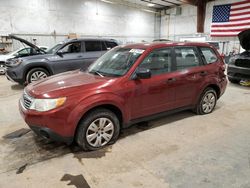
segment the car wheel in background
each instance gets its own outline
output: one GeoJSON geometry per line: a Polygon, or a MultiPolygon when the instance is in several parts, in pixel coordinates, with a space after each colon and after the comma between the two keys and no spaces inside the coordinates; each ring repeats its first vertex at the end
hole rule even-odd
{"type": "Polygon", "coordinates": [[[216,105],[217,100],[217,96],[216,91],[212,88],[208,87],[210,88],[205,89],[201,95],[201,96],[198,103],[195,108],[195,112],[200,115],[208,114],[212,112],[214,109],[216,105]]]}
{"type": "Polygon", "coordinates": [[[5,74],[7,70],[7,66],[6,68],[5,63],[0,63],[0,74],[5,74]]]}
{"type": "Polygon", "coordinates": [[[97,150],[102,148],[106,146],[106,145],[113,144],[118,138],[120,130],[120,123],[117,117],[113,112],[109,110],[104,108],[100,108],[100,109],[93,110],[93,111],[87,114],[85,118],[82,119],[78,126],[78,128],[76,134],[76,141],[81,148],[86,151],[91,150],[97,150]]]}
{"type": "Polygon", "coordinates": [[[228,78],[228,79],[231,83],[235,83],[236,84],[240,82],[240,80],[238,79],[228,78]]]}
{"type": "Polygon", "coordinates": [[[27,83],[31,83],[47,77],[49,76],[49,72],[46,69],[42,68],[34,68],[32,69],[27,73],[26,80],[27,83]]]}

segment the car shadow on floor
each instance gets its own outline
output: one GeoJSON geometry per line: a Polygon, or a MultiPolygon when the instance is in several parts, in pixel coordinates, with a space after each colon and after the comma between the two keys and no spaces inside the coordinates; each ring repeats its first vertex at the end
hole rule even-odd
{"type": "Polygon", "coordinates": [[[151,121],[142,122],[132,125],[129,127],[121,130],[120,139],[127,137],[131,135],[137,134],[137,133],[152,129],[162,126],[167,126],[173,122],[179,121],[183,119],[191,117],[195,115],[191,110],[186,110],[188,111],[184,111],[177,113],[165,116],[161,118],[158,118],[151,121]]]}
{"type": "MultiPolygon", "coordinates": [[[[82,159],[87,158],[100,158],[104,157],[107,153],[112,151],[112,145],[108,146],[100,150],[88,152],[82,151],[74,142],[72,145],[68,146],[64,144],[48,140],[37,135],[28,129],[24,129],[24,128],[8,134],[3,137],[0,141],[0,145],[6,152],[2,155],[0,155],[0,173],[6,172],[12,170],[16,170],[18,173],[22,167],[21,172],[23,172],[23,168],[27,166],[41,162],[54,158],[56,158],[72,153],[74,158],[78,159],[78,162],[82,164],[82,159]]],[[[195,114],[190,111],[186,111],[170,115],[163,118],[156,119],[153,121],[139,123],[132,126],[121,131],[120,139],[148,130],[156,128],[160,126],[167,126],[174,122],[187,118],[194,116],[195,114]]]]}
{"type": "Polygon", "coordinates": [[[14,84],[15,85],[11,85],[11,89],[17,91],[22,90],[26,87],[24,85],[14,84]]]}

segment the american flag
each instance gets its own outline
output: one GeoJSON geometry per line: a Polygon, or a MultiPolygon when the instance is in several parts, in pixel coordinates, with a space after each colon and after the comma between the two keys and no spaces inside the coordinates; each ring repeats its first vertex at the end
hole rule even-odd
{"type": "Polygon", "coordinates": [[[238,33],[246,29],[250,29],[250,0],[245,0],[243,1],[237,2],[230,4],[221,5],[217,5],[213,7],[213,12],[211,30],[211,37],[232,37],[237,36],[238,33]]]}

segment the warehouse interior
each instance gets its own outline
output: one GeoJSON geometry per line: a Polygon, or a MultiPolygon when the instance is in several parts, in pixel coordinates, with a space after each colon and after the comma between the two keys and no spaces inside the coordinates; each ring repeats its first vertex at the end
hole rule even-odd
{"type": "MultiPolygon", "coordinates": [[[[149,188],[250,188],[250,116],[250,63],[249,59],[250,37],[242,38],[239,33],[250,30],[250,0],[87,0],[0,0],[0,168],[0,187],[13,188],[17,187],[104,188],[134,188],[138,187],[149,188]],[[194,45],[199,62],[204,61],[200,47],[213,49],[221,69],[216,72],[217,77],[223,77],[220,87],[215,87],[214,92],[217,96],[212,111],[204,115],[196,115],[192,109],[177,110],[160,117],[136,122],[127,127],[122,124],[116,142],[90,151],[83,151],[87,147],[80,147],[76,138],[70,145],[47,138],[47,133],[42,136],[37,134],[27,122],[32,114],[42,122],[56,121],[69,123],[62,117],[75,115],[66,104],[69,100],[66,96],[67,88],[74,87],[70,94],[81,88],[86,93],[90,93],[96,82],[106,76],[101,72],[96,71],[95,79],[87,77],[83,79],[76,75],[66,79],[68,71],[75,71],[64,67],[63,71],[53,73],[53,68],[43,71],[40,67],[30,68],[32,63],[38,63],[37,57],[40,63],[52,60],[54,64],[58,58],[66,57],[62,49],[55,46],[77,41],[85,41],[86,53],[88,40],[101,40],[107,51],[102,51],[95,60],[97,65],[106,61],[107,54],[120,48],[131,48],[130,53],[139,54],[135,62],[140,61],[149,48],[164,45],[173,48],[194,45]],[[34,112],[29,116],[22,112],[22,101],[29,91],[38,96],[38,92],[47,99],[54,96],[45,92],[53,92],[52,84],[53,80],[63,89],[61,99],[56,105],[62,102],[69,110],[58,115],[56,110],[50,110],[56,113],[50,117],[40,116],[38,111],[34,112]],[[236,15],[236,21],[227,27],[228,31],[214,31],[212,24],[218,24],[215,8],[232,8],[236,13],[229,12],[228,23],[234,19],[229,17],[236,15]],[[47,74],[32,83],[34,70],[47,74]],[[22,75],[22,80],[13,77],[11,71],[23,66],[14,76],[22,75]],[[94,82],[87,87],[80,86],[85,80],[94,82]],[[27,51],[31,47],[26,44],[30,42],[36,54],[27,51]],[[52,55],[47,52],[54,47],[57,51],[52,55]],[[237,67],[244,58],[244,67],[237,67]],[[116,46],[108,47],[108,42],[113,42],[116,46]],[[18,52],[25,49],[25,56],[18,52]],[[63,76],[57,78],[58,73],[63,76]]],[[[128,76],[129,83],[112,87],[124,93],[124,98],[128,98],[132,87],[131,80],[136,83],[135,95],[139,93],[129,112],[125,110],[130,116],[136,108],[142,111],[144,95],[157,96],[156,98],[145,98],[151,102],[164,100],[161,95],[153,95],[162,89],[153,84],[151,92],[149,87],[138,86],[137,81],[128,76]]],[[[184,85],[180,93],[175,93],[175,98],[183,93],[190,93],[194,85],[209,79],[202,77],[198,82],[190,83],[198,77],[192,76],[177,84],[184,85]]],[[[119,78],[109,78],[93,92],[96,96],[104,87],[118,83],[119,78]]],[[[83,120],[97,112],[91,109],[76,121],[83,120]]],[[[172,62],[177,63],[178,54],[172,50],[172,62]]],[[[197,99],[201,100],[202,96],[207,90],[200,89],[197,99]]],[[[113,101],[117,96],[112,97],[106,96],[105,101],[113,101]]],[[[121,108],[127,107],[130,103],[121,101],[121,108]]],[[[84,67],[88,70],[95,66],[94,62],[84,67]]],[[[121,114],[116,115],[120,121],[126,118],[121,114]]],[[[188,69],[181,72],[182,76],[190,71],[188,69]]],[[[212,68],[205,70],[206,76],[212,68]]],[[[102,108],[108,106],[102,102],[102,108]]],[[[123,76],[130,73],[128,69],[123,76]]],[[[170,83],[169,90],[174,88],[170,83]]],[[[78,106],[76,101],[72,106],[78,106]]],[[[86,102],[83,106],[91,105],[86,102]]],[[[65,59],[70,63],[72,59],[65,59]]],[[[145,85],[149,83],[145,78],[145,85]]],[[[107,107],[111,111],[115,108],[107,107]]],[[[224,13],[225,9],[219,11],[224,13]]]]}

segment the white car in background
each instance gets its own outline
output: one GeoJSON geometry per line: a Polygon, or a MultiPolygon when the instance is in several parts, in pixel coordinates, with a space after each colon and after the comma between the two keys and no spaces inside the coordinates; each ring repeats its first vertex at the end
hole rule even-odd
{"type": "MultiPolygon", "coordinates": [[[[33,48],[29,47],[23,47],[25,48],[20,48],[16,50],[3,55],[0,55],[0,74],[5,74],[6,70],[5,62],[9,59],[22,57],[38,54],[33,48]]],[[[37,46],[41,49],[45,51],[49,48],[45,46],[37,46]]]]}
{"type": "Polygon", "coordinates": [[[5,74],[7,68],[5,64],[8,59],[18,58],[23,57],[35,55],[46,54],[46,50],[49,48],[46,46],[37,46],[29,42],[28,41],[21,38],[17,37],[13,35],[9,35],[10,38],[19,41],[25,45],[27,46],[22,48],[21,48],[17,50],[10,52],[6,54],[0,55],[0,74],[5,74]]]}

